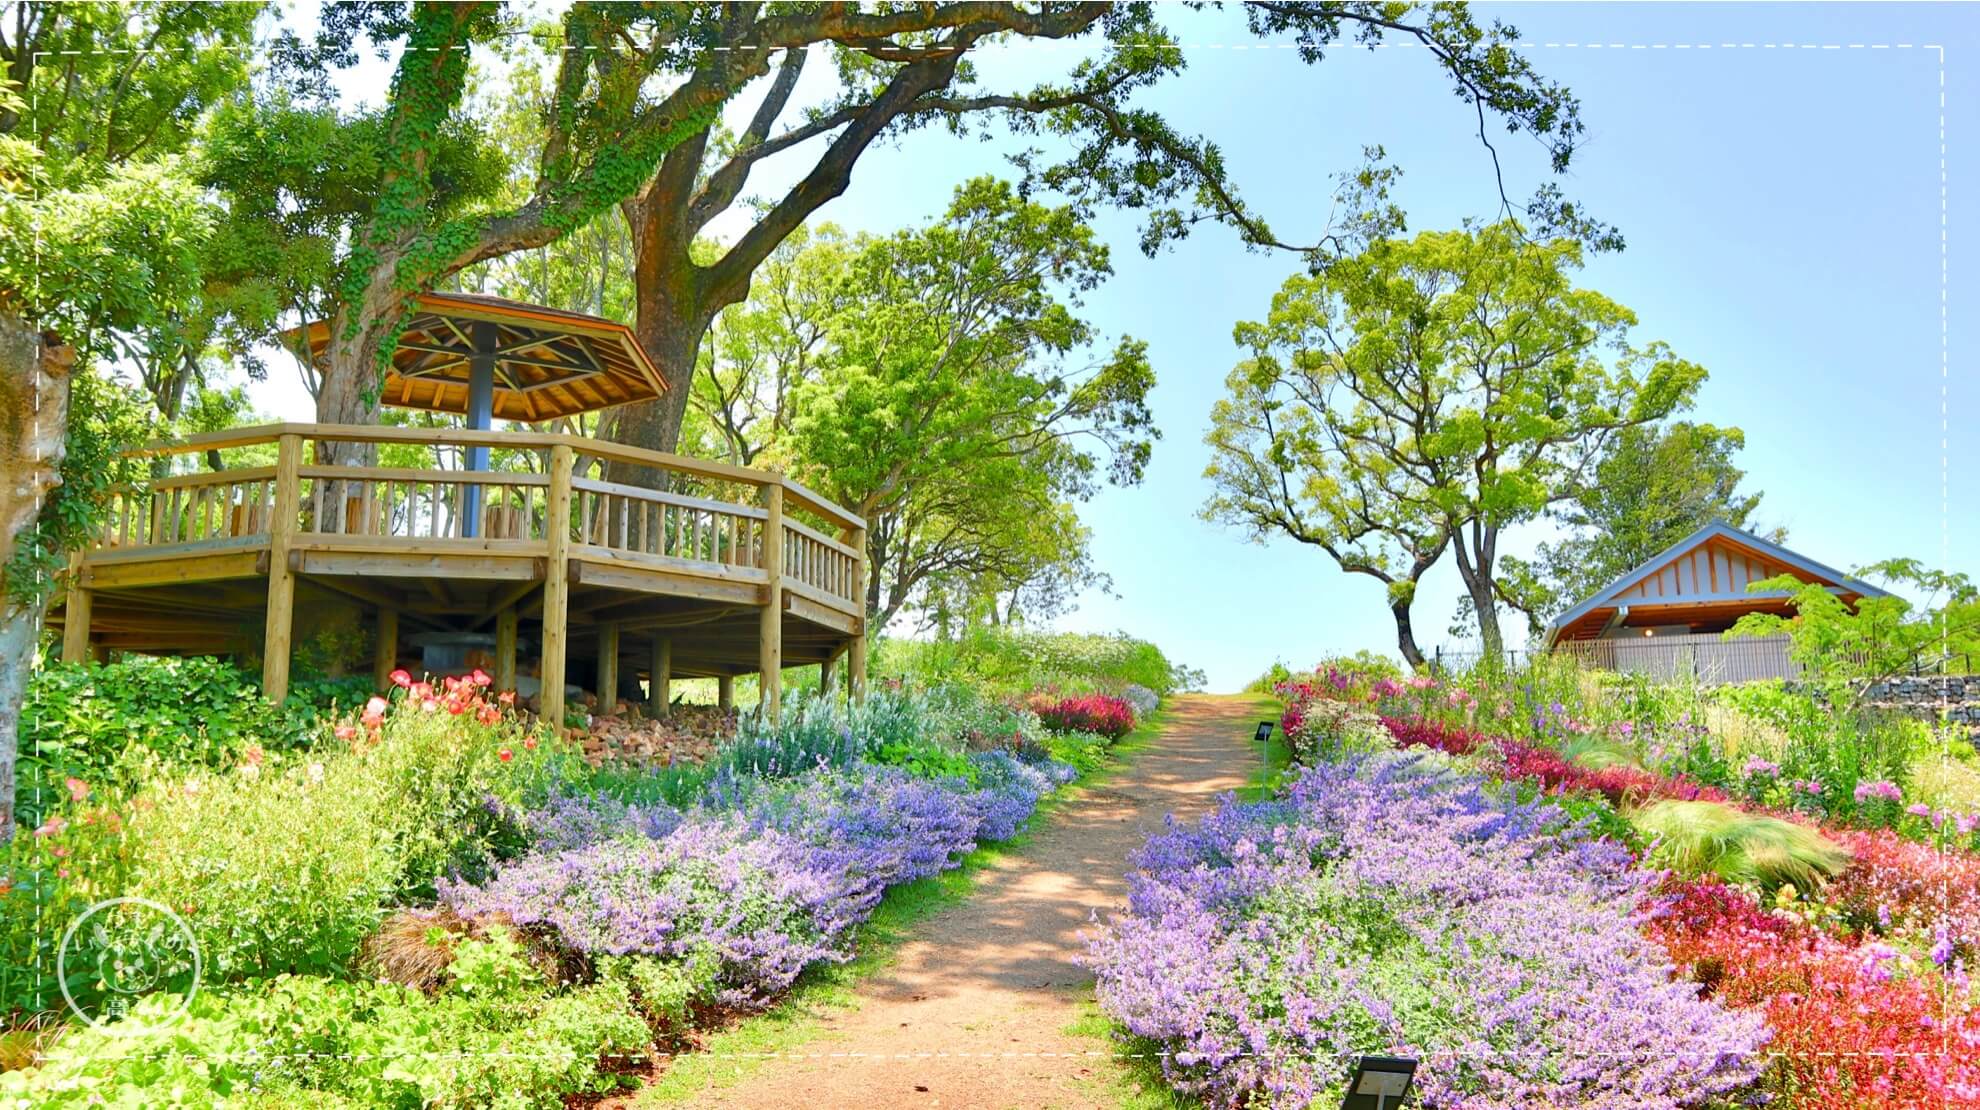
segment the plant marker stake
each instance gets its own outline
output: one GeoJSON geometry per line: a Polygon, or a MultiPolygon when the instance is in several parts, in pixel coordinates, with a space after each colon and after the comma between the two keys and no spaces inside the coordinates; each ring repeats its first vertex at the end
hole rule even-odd
{"type": "Polygon", "coordinates": [[[1388,1110],[1392,1105],[1399,1110],[1408,1094],[1418,1062],[1412,1058],[1370,1055],[1357,1057],[1342,1104],[1342,1110],[1388,1110]]]}

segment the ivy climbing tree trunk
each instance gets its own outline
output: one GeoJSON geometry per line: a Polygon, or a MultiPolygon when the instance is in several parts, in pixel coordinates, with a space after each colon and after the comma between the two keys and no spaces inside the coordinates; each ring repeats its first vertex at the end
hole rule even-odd
{"type": "Polygon", "coordinates": [[[43,603],[51,583],[15,579],[20,540],[36,520],[48,493],[58,484],[64,451],[73,350],[53,343],[13,313],[0,308],[0,449],[0,576],[0,682],[0,842],[13,835],[20,708],[33,659],[43,603]]]}

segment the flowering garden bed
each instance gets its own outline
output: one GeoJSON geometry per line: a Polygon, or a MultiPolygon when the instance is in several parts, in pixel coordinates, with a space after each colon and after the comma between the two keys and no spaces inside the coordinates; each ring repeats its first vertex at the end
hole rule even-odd
{"type": "Polygon", "coordinates": [[[953,868],[977,845],[1014,837],[1046,796],[1094,764],[1107,738],[1049,731],[1032,711],[956,688],[911,695],[880,689],[853,710],[799,698],[775,726],[746,715],[705,763],[596,762],[569,740],[538,729],[480,673],[427,683],[400,672],[393,691],[323,725],[319,739],[284,751],[248,744],[198,765],[148,760],[116,789],[72,776],[37,828],[14,839],[0,877],[0,937],[7,949],[0,1004],[14,1019],[0,1055],[0,1106],[146,1105],[159,1090],[190,1106],[254,1097],[278,1105],[554,1106],[616,1089],[701,1029],[771,1005],[810,969],[851,958],[856,934],[890,888],[953,868]],[[126,998],[102,981],[69,984],[104,1030],[65,1020],[52,969],[56,931],[30,927],[116,895],[165,904],[188,928],[205,964],[199,988],[187,1002],[177,980],[126,998]],[[160,1040],[123,1035],[138,1024],[161,1026],[160,1040]]]}
{"type": "Polygon", "coordinates": [[[1890,741],[1850,737],[1830,746],[1781,736],[1768,755],[1740,755],[1704,721],[1739,727],[1701,705],[1655,704],[1656,692],[1596,690],[1581,704],[1545,692],[1546,675],[1475,681],[1405,680],[1332,670],[1281,683],[1286,734],[1304,766],[1272,802],[1227,805],[1199,826],[1156,837],[1135,862],[1130,906],[1093,945],[1102,1007],[1161,1058],[1172,1084],[1218,1105],[1335,1105],[1351,1055],[1375,1051],[1420,1057],[1419,1089],[1426,1107],[1778,1105],[1791,1107],[1980,1106],[1980,1014],[1967,970],[1980,942],[1980,866],[1973,815],[1905,793],[1906,758],[1890,741]]]}

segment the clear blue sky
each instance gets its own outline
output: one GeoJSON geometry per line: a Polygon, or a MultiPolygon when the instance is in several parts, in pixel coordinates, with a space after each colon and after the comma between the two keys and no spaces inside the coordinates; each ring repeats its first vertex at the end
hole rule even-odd
{"type": "MultiPolygon", "coordinates": [[[[1590,133],[1564,186],[1628,235],[1628,251],[1594,261],[1581,279],[1639,312],[1638,339],[1662,338],[1711,372],[1694,417],[1746,429],[1749,483],[1765,492],[1763,521],[1788,527],[1791,547],[1843,567],[1902,553],[1980,573],[1980,396],[1964,323],[1975,305],[1965,263],[1980,246],[1962,232],[1974,196],[1980,11],[1953,5],[1559,5],[1484,5],[1524,33],[1539,67],[1579,95],[1590,133]],[[1950,378],[1941,379],[1941,43],[1943,50],[1950,378]],[[1942,451],[1941,387],[1949,401],[1950,441],[1942,451]],[[1954,475],[1944,512],[1942,473],[1954,475]]],[[[1088,597],[1062,627],[1133,631],[1208,672],[1212,689],[1234,689],[1277,658],[1303,665],[1326,653],[1393,648],[1393,629],[1376,583],[1340,574],[1323,554],[1286,541],[1250,546],[1238,533],[1201,522],[1206,415],[1236,357],[1232,323],[1259,317],[1296,259],[1245,252],[1216,228],[1153,260],[1139,254],[1131,216],[1104,220],[1118,272],[1087,304],[1102,331],[1147,339],[1160,381],[1153,403],[1164,436],[1143,486],[1105,493],[1084,509],[1099,566],[1113,576],[1119,597],[1088,597]]],[[[1493,213],[1492,169],[1468,114],[1421,51],[1340,49],[1315,68],[1288,50],[1259,49],[1230,13],[1169,12],[1168,16],[1190,44],[1187,71],[1148,99],[1182,129],[1214,135],[1248,199],[1289,239],[1323,220],[1333,172],[1356,165],[1361,146],[1379,142],[1406,172],[1399,195],[1417,230],[1493,213]]],[[[850,191],[821,214],[849,228],[884,230],[937,214],[964,175],[1004,171],[1005,142],[964,142],[930,129],[862,160],[850,191]]],[[[1073,56],[1062,50],[1008,49],[980,63],[992,86],[1063,71],[1073,56]]],[[[1427,579],[1416,614],[1422,642],[1443,642],[1458,586],[1448,565],[1427,579]]],[[[1523,196],[1545,176],[1539,150],[1526,140],[1498,137],[1512,195],[1523,196]]]]}

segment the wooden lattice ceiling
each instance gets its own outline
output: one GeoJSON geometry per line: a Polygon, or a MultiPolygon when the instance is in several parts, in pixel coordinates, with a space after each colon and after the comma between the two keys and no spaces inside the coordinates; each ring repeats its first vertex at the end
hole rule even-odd
{"type": "MultiPolygon", "coordinates": [[[[495,349],[493,416],[503,420],[534,423],[656,398],[667,386],[626,325],[602,318],[473,293],[420,293],[381,389],[381,403],[394,407],[466,415],[468,408],[470,362],[478,324],[492,325],[495,349]]],[[[329,324],[320,320],[304,329],[311,358],[321,366],[327,361],[331,336],[329,324]]]]}

